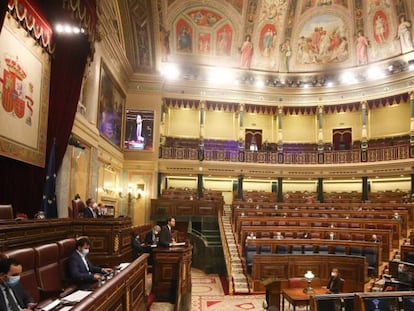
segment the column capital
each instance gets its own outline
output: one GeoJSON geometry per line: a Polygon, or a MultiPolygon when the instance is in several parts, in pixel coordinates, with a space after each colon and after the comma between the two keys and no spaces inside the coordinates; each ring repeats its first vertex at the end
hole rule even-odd
{"type": "Polygon", "coordinates": [[[414,90],[410,90],[412,91],[409,91],[410,100],[414,100],[414,90]]]}
{"type": "Polygon", "coordinates": [[[368,101],[364,100],[360,102],[362,107],[362,109],[366,109],[367,107],[367,102],[368,101]]]}

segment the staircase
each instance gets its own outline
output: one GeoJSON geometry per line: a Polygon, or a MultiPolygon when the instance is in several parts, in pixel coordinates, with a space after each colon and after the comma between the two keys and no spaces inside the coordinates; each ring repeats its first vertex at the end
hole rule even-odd
{"type": "Polygon", "coordinates": [[[238,294],[249,293],[249,286],[247,278],[244,269],[243,265],[235,239],[231,223],[231,207],[227,205],[224,208],[224,212],[221,218],[222,229],[224,234],[223,246],[227,268],[229,278],[232,278],[229,281],[230,285],[233,284],[233,293],[238,294]]]}

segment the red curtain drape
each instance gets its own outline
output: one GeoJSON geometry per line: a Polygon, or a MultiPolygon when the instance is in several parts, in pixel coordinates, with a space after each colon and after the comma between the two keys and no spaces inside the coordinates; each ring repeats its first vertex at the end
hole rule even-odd
{"type": "Polygon", "coordinates": [[[347,128],[345,129],[333,129],[333,138],[332,136],[333,142],[334,150],[350,150],[352,142],[352,128],[347,128]]]}
{"type": "MultiPolygon", "coordinates": [[[[53,38],[55,49],[52,59],[51,70],[47,142],[47,162],[54,137],[56,139],[56,169],[60,167],[72,128],[79,98],[83,74],[91,48],[90,43],[87,36],[70,37],[57,36],[53,38]]],[[[43,187],[45,179],[45,169],[4,157],[0,157],[0,204],[12,204],[15,212],[24,212],[30,217],[40,210],[42,198],[43,187]]],[[[61,8],[61,4],[57,5],[60,1],[39,1],[40,8],[44,10],[44,15],[50,20],[66,14],[61,8]]]]}

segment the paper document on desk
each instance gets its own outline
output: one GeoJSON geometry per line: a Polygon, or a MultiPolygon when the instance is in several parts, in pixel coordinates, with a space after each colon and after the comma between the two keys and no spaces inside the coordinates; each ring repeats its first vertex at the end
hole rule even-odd
{"type": "Polygon", "coordinates": [[[173,243],[170,243],[169,246],[184,246],[185,244],[185,242],[177,242],[173,243]]]}
{"type": "Polygon", "coordinates": [[[73,293],[61,299],[67,302],[79,302],[86,297],[92,293],[92,291],[78,290],[73,293]]]}
{"type": "Polygon", "coordinates": [[[58,299],[55,300],[45,306],[40,309],[43,311],[49,311],[51,310],[60,304],[62,302],[58,299]]]}
{"type": "Polygon", "coordinates": [[[123,270],[131,264],[129,263],[120,263],[118,267],[116,267],[120,270],[123,270]]]}
{"type": "Polygon", "coordinates": [[[59,309],[59,311],[68,311],[72,309],[72,307],[70,306],[66,306],[64,307],[59,309]]]}

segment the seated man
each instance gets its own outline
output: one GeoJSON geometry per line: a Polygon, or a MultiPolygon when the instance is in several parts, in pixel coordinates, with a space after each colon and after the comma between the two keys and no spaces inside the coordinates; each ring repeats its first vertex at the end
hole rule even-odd
{"type": "Polygon", "coordinates": [[[341,277],[337,268],[333,268],[331,272],[331,276],[327,285],[327,293],[330,293],[335,294],[340,293],[341,289],[341,277]]]}
{"type": "Polygon", "coordinates": [[[140,237],[139,235],[132,232],[131,244],[133,252],[133,257],[134,259],[137,258],[143,254],[144,250],[142,246],[141,245],[140,237]]]}
{"type": "Polygon", "coordinates": [[[101,279],[103,275],[112,272],[112,268],[103,268],[92,265],[91,261],[87,258],[90,248],[90,240],[86,237],[80,237],[76,242],[76,249],[71,255],[68,259],[68,270],[70,278],[79,286],[84,288],[89,286],[91,282],[92,283],[101,279]]]}
{"type": "Polygon", "coordinates": [[[22,270],[22,265],[17,260],[13,258],[3,259],[0,262],[0,288],[1,292],[0,299],[0,310],[4,311],[27,310],[32,310],[37,304],[33,302],[32,298],[29,296],[19,283],[20,277],[22,270]]]}

